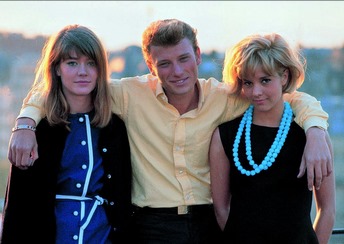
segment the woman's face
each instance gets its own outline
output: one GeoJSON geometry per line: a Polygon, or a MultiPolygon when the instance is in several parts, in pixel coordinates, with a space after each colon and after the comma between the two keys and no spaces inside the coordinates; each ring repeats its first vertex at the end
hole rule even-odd
{"type": "Polygon", "coordinates": [[[281,76],[277,75],[270,75],[265,72],[262,67],[258,67],[255,72],[248,73],[243,79],[243,85],[242,87],[243,93],[250,101],[254,105],[255,109],[263,111],[268,111],[275,107],[275,105],[283,103],[283,87],[286,83],[288,79],[288,74],[286,69],[281,76]]]}
{"type": "Polygon", "coordinates": [[[95,89],[98,75],[98,70],[95,61],[90,59],[84,55],[79,55],[75,52],[71,52],[69,58],[62,60],[58,67],[57,71],[57,75],[61,77],[62,84],[62,88],[68,102],[70,102],[77,98],[87,97],[91,97],[91,92],[95,89]]]}

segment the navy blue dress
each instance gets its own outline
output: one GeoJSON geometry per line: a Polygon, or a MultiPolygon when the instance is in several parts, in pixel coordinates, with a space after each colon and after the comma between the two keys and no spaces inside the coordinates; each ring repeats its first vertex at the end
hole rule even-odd
{"type": "MultiPolygon", "coordinates": [[[[234,141],[241,118],[225,123],[219,126],[221,140],[228,158],[230,159],[230,188],[232,196],[229,217],[224,232],[226,243],[237,244],[258,244],[277,243],[279,244],[318,243],[316,235],[313,229],[310,214],[312,202],[312,192],[307,189],[307,177],[305,176],[298,180],[297,176],[306,140],[304,131],[294,122],[292,122],[286,141],[275,161],[274,165],[254,176],[247,176],[240,173],[234,164],[232,152],[234,141]]],[[[274,128],[259,126],[252,124],[251,131],[251,135],[252,153],[254,161],[258,164],[262,162],[274,140],[278,128],[274,128]]],[[[239,160],[245,169],[251,169],[246,158],[244,136],[242,136],[239,146],[239,160]]]]}
{"type": "Polygon", "coordinates": [[[70,130],[66,140],[66,144],[63,152],[59,171],[57,177],[57,190],[55,210],[56,218],[56,244],[77,243],[106,243],[111,229],[103,204],[104,200],[100,195],[100,191],[103,186],[102,178],[104,174],[104,169],[102,163],[102,159],[98,150],[98,141],[100,128],[92,127],[90,123],[90,119],[89,114],[71,114],[68,119],[70,130]]]}

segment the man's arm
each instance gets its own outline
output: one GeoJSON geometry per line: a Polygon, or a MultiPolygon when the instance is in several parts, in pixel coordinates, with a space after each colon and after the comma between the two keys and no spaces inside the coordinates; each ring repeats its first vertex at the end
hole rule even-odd
{"type": "Polygon", "coordinates": [[[316,127],[312,127],[306,131],[306,137],[307,139],[299,171],[298,178],[303,177],[307,168],[307,173],[308,187],[311,192],[313,184],[316,190],[320,189],[321,184],[325,177],[329,176],[333,170],[332,157],[327,143],[326,142],[326,135],[327,131],[325,131],[316,127]]]}
{"type": "Polygon", "coordinates": [[[313,97],[308,94],[301,92],[294,92],[293,94],[284,94],[284,99],[290,103],[293,109],[295,116],[295,120],[299,125],[303,127],[306,132],[307,141],[306,143],[298,177],[303,176],[307,167],[307,177],[309,190],[312,190],[314,185],[316,189],[320,188],[323,178],[331,174],[333,167],[331,153],[326,141],[325,132],[328,126],[327,119],[328,121],[328,115],[322,108],[319,101],[318,101],[313,97]]]}
{"type": "Polygon", "coordinates": [[[24,125],[24,127],[20,126],[21,129],[13,131],[10,138],[9,142],[8,151],[8,159],[13,165],[18,167],[22,169],[26,169],[33,164],[33,163],[38,157],[36,137],[35,132],[29,128],[35,127],[38,124],[42,117],[40,108],[42,104],[42,98],[38,95],[32,95],[29,93],[27,97],[24,99],[21,111],[16,121],[14,128],[20,125],[24,125]]]}
{"type": "Polygon", "coordinates": [[[284,94],[284,99],[289,102],[292,108],[295,115],[295,120],[297,124],[298,124],[306,131],[311,127],[320,127],[326,130],[328,127],[328,115],[323,109],[321,105],[320,101],[317,100],[312,96],[306,93],[296,91],[291,94],[284,94]]]}
{"type": "Polygon", "coordinates": [[[33,164],[34,161],[38,158],[37,145],[35,133],[33,129],[26,129],[29,128],[35,128],[35,123],[33,119],[27,118],[19,118],[16,122],[16,124],[12,132],[9,143],[8,152],[8,158],[11,163],[15,166],[22,169],[26,169],[33,164]],[[21,128],[21,125],[25,125],[25,129],[14,129],[20,127],[21,128]]]}
{"type": "MultiPolygon", "coordinates": [[[[8,150],[8,159],[13,165],[18,167],[22,169],[27,169],[38,157],[36,137],[34,132],[29,130],[24,129],[20,129],[13,132],[10,138],[8,150]]],[[[41,110],[43,102],[41,94],[40,94],[31,90],[23,101],[22,107],[20,113],[17,118],[15,126],[19,125],[23,125],[36,126],[43,117],[41,110]]],[[[120,116],[124,113],[120,110],[123,106],[123,93],[121,85],[121,80],[111,80],[111,84],[110,87],[113,101],[112,106],[112,111],[120,116]]]]}

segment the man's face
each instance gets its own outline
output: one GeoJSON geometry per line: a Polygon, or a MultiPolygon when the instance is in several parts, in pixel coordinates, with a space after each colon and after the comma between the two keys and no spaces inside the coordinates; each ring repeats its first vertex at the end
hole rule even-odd
{"type": "Polygon", "coordinates": [[[166,93],[167,97],[180,96],[187,96],[194,92],[194,88],[198,78],[198,66],[201,62],[201,57],[199,48],[195,53],[191,44],[187,38],[183,38],[177,45],[171,46],[151,46],[151,63],[149,68],[152,74],[158,77],[166,93]]]}

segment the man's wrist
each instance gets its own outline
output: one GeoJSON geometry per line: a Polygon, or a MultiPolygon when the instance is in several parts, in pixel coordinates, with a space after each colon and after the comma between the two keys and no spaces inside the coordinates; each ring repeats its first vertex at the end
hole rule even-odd
{"type": "Polygon", "coordinates": [[[36,131],[36,127],[35,126],[27,125],[18,125],[12,128],[12,132],[14,132],[20,130],[30,130],[34,132],[36,131]]]}
{"type": "Polygon", "coordinates": [[[34,127],[36,127],[36,123],[35,120],[31,119],[33,118],[25,117],[19,117],[21,118],[17,118],[16,121],[15,126],[24,125],[28,125],[34,127]]]}
{"type": "Polygon", "coordinates": [[[317,126],[313,126],[311,127],[306,131],[306,135],[319,136],[324,136],[326,133],[326,129],[322,128],[324,127],[317,126]]]}
{"type": "Polygon", "coordinates": [[[314,126],[310,128],[317,128],[322,130],[325,131],[326,129],[320,126],[314,126]]]}

